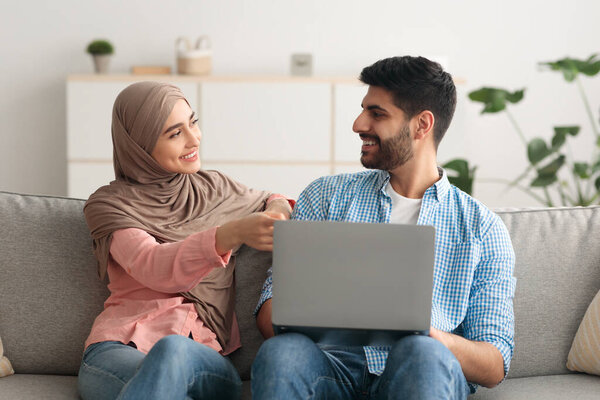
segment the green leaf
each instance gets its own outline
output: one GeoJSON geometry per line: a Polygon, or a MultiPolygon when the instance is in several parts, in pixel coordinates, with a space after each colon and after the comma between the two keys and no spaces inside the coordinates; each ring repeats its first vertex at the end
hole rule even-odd
{"type": "Polygon", "coordinates": [[[592,166],[591,174],[593,174],[599,171],[600,171],[600,159],[598,159],[592,166]]]}
{"type": "Polygon", "coordinates": [[[553,62],[543,62],[538,64],[544,66],[548,66],[552,70],[562,72],[566,81],[570,82],[574,81],[578,74],[582,73],[589,76],[593,76],[600,72],[600,59],[597,59],[598,54],[592,54],[587,60],[581,60],[567,57],[553,62]]]}
{"type": "Polygon", "coordinates": [[[512,93],[499,88],[484,87],[469,93],[469,97],[472,101],[484,103],[484,107],[481,113],[495,113],[504,110],[507,102],[513,103],[517,103],[523,99],[524,95],[524,89],[519,90],[512,93]]]}
{"type": "Polygon", "coordinates": [[[595,187],[598,192],[600,192],[600,177],[598,177],[595,181],[595,187]]]}
{"type": "Polygon", "coordinates": [[[539,176],[534,179],[530,184],[530,186],[535,187],[545,187],[550,185],[557,181],[557,179],[556,175],[551,175],[553,176],[539,176]]]}
{"type": "Polygon", "coordinates": [[[589,168],[590,168],[588,164],[584,162],[575,162],[574,165],[573,172],[578,176],[583,179],[587,179],[590,177],[589,172],[589,168]]]}
{"type": "Polygon", "coordinates": [[[575,136],[579,133],[581,127],[577,126],[556,126],[558,127],[554,127],[555,134],[559,134],[575,136]]]}
{"type": "Polygon", "coordinates": [[[553,128],[555,133],[551,141],[552,147],[551,146],[552,151],[558,151],[561,146],[566,142],[567,135],[576,136],[580,130],[580,126],[558,126],[553,128]]]}
{"type": "Polygon", "coordinates": [[[558,157],[551,162],[545,166],[537,170],[539,176],[548,176],[555,175],[562,166],[564,165],[566,157],[563,155],[559,155],[558,157]]]}
{"type": "Polygon", "coordinates": [[[552,146],[552,151],[556,151],[560,149],[560,148],[566,141],[566,135],[563,133],[556,133],[553,137],[551,142],[552,146]]]}
{"type": "Polygon", "coordinates": [[[530,186],[535,187],[545,187],[550,185],[554,183],[558,180],[557,175],[558,170],[564,165],[565,161],[565,155],[559,155],[558,157],[545,166],[537,170],[538,175],[530,184],[530,186]]]}
{"type": "Polygon", "coordinates": [[[600,59],[596,60],[599,54],[592,54],[587,60],[583,61],[578,64],[578,68],[580,72],[588,76],[594,76],[600,72],[600,59]]]}
{"type": "Polygon", "coordinates": [[[449,173],[448,178],[451,184],[452,184],[468,194],[472,194],[473,184],[475,173],[476,167],[469,168],[468,161],[461,159],[454,159],[441,166],[445,169],[452,171],[454,173],[449,173]]]}
{"type": "Polygon", "coordinates": [[[511,93],[507,92],[506,95],[506,100],[514,104],[515,104],[522,100],[524,96],[524,90],[526,89],[522,89],[511,93]]]}
{"type": "Polygon", "coordinates": [[[529,143],[527,149],[528,158],[531,163],[535,164],[542,160],[550,154],[551,154],[551,150],[547,146],[544,140],[540,138],[533,138],[529,143]]]}

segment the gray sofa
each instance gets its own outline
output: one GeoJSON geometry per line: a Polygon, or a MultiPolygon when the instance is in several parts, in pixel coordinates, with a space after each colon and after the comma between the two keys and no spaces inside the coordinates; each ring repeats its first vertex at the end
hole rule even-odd
{"type": "MultiPolygon", "coordinates": [[[[90,238],[82,213],[83,200],[15,194],[0,192],[0,336],[4,342],[5,354],[12,363],[17,374],[0,379],[0,399],[78,399],[76,380],[85,338],[108,293],[104,284],[97,279],[90,238]]],[[[565,366],[570,345],[585,310],[600,287],[600,207],[582,208],[520,210],[499,211],[511,234],[517,258],[515,273],[518,280],[514,303],[516,319],[516,348],[508,379],[494,390],[480,389],[472,399],[600,399],[600,377],[570,373],[565,366]]],[[[245,381],[244,396],[250,398],[249,388],[250,364],[261,342],[251,312],[256,303],[270,258],[269,254],[244,248],[239,255],[236,274],[237,288],[237,309],[244,347],[230,357],[245,381]]]]}

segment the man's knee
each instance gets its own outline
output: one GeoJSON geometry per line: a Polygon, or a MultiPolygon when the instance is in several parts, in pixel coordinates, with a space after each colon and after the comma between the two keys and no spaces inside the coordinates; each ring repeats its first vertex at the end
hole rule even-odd
{"type": "Polygon", "coordinates": [[[425,368],[435,367],[437,365],[447,368],[460,368],[459,362],[448,348],[439,341],[428,336],[418,335],[412,335],[404,338],[397,342],[393,347],[389,355],[388,363],[406,362],[412,365],[421,365],[425,368]]]}
{"type": "Polygon", "coordinates": [[[260,348],[255,359],[255,363],[261,363],[276,364],[280,363],[284,365],[288,365],[298,363],[302,363],[302,359],[313,349],[317,349],[315,345],[310,339],[303,335],[294,333],[279,335],[271,338],[265,341],[260,348]]]}

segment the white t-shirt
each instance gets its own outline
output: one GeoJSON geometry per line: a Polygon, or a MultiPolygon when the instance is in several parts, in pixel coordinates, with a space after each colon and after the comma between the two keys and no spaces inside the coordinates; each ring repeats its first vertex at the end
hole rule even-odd
{"type": "Polygon", "coordinates": [[[422,202],[422,198],[416,199],[407,198],[395,192],[390,183],[388,182],[385,189],[387,194],[391,197],[392,205],[390,223],[407,224],[416,224],[418,220],[419,215],[422,202]]]}

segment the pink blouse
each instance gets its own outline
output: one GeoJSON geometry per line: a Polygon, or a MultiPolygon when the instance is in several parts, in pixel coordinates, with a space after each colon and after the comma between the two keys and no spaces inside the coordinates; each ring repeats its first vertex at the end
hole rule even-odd
{"type": "Polygon", "coordinates": [[[85,343],[85,347],[97,342],[108,341],[133,342],[141,352],[147,353],[157,341],[167,335],[174,334],[186,336],[192,335],[193,339],[227,355],[241,346],[237,323],[233,327],[228,348],[222,349],[215,335],[198,317],[194,306],[178,293],[188,291],[198,284],[213,268],[225,268],[230,259],[231,251],[222,256],[217,254],[215,247],[215,239],[216,227],[191,235],[181,242],[159,244],[154,237],[142,230],[134,228],[123,229],[113,232],[107,271],[110,282],[108,286],[111,294],[104,304],[104,311],[96,318],[90,334],[85,343]]]}

